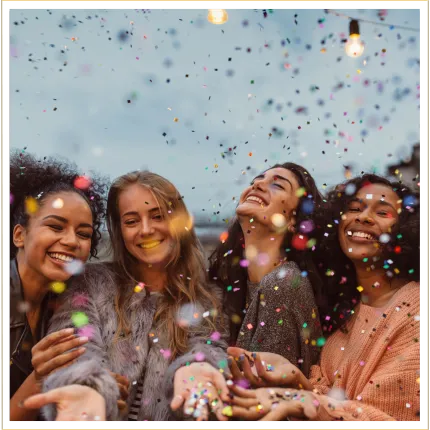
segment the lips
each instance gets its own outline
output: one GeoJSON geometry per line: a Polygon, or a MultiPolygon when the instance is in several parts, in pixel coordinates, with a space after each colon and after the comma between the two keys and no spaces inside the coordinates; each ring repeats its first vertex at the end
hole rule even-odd
{"type": "Polygon", "coordinates": [[[56,252],[48,252],[47,255],[53,260],[58,263],[64,264],[65,263],[72,263],[75,258],[69,254],[56,252]]]}
{"type": "Polygon", "coordinates": [[[357,230],[351,231],[353,230],[347,230],[346,233],[347,237],[351,240],[356,241],[361,243],[378,241],[377,240],[377,236],[372,233],[361,230],[357,230]]]}
{"type": "Polygon", "coordinates": [[[251,193],[249,194],[248,194],[244,202],[254,202],[262,206],[267,206],[268,204],[261,196],[251,193]]]}
{"type": "Polygon", "coordinates": [[[154,240],[146,242],[140,244],[139,246],[143,249],[149,250],[147,249],[152,249],[160,245],[163,241],[164,240],[154,240]]]}

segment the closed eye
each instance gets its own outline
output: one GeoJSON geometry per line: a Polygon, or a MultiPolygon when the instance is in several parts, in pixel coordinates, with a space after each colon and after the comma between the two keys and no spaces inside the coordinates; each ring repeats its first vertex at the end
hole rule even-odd
{"type": "Polygon", "coordinates": [[[285,188],[278,183],[274,183],[273,185],[283,190],[285,190],[285,188]]]}
{"type": "Polygon", "coordinates": [[[126,220],[124,223],[125,225],[130,226],[134,225],[137,221],[135,220],[126,220]]]}
{"type": "Polygon", "coordinates": [[[352,207],[348,208],[348,211],[351,212],[359,212],[360,210],[360,208],[352,207]]]}
{"type": "Polygon", "coordinates": [[[62,227],[58,225],[48,225],[49,227],[55,231],[62,231],[63,227],[62,227]]]}
{"type": "Polygon", "coordinates": [[[158,221],[159,221],[163,220],[163,216],[159,214],[155,215],[151,218],[158,221]]]}
{"type": "Polygon", "coordinates": [[[85,232],[78,232],[78,235],[85,239],[91,239],[92,235],[92,234],[85,232]]]}

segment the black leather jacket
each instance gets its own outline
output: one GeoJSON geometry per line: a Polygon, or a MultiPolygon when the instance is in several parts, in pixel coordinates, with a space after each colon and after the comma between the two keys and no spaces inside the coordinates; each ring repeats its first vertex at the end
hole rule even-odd
{"type": "Polygon", "coordinates": [[[43,302],[38,327],[36,332],[37,338],[34,339],[26,317],[25,309],[23,309],[24,299],[21,282],[19,274],[16,259],[10,260],[10,363],[10,399],[33,370],[31,349],[38,341],[46,335],[48,327],[48,323],[52,315],[52,307],[48,305],[53,295],[48,293],[43,302]]]}

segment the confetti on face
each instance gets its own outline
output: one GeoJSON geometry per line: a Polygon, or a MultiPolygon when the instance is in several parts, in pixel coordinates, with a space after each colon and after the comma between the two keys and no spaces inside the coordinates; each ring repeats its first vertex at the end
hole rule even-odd
{"type": "Polygon", "coordinates": [[[58,198],[53,201],[52,206],[55,209],[61,209],[64,205],[64,201],[60,198],[58,198]]]}

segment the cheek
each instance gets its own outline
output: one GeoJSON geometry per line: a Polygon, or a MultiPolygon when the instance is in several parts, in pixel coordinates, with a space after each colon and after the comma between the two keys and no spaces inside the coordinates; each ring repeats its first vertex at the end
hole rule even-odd
{"type": "Polygon", "coordinates": [[[249,187],[245,189],[242,193],[240,197],[240,200],[242,203],[245,197],[249,192],[252,188],[253,187],[249,187]]]}

